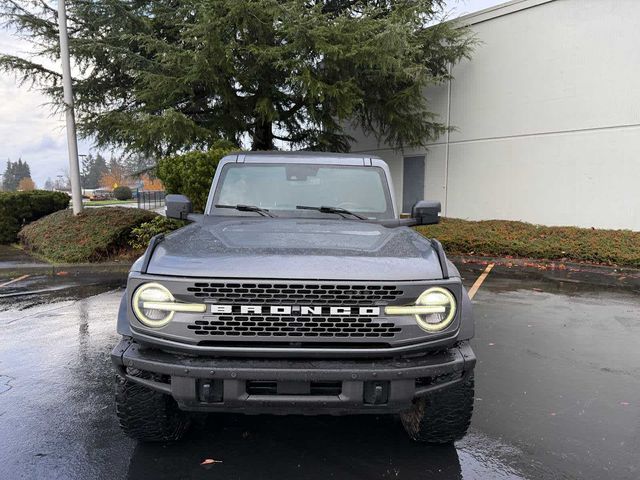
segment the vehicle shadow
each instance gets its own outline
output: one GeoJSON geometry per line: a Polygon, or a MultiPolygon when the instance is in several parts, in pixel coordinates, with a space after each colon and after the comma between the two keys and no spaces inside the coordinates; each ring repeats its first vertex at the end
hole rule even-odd
{"type": "Polygon", "coordinates": [[[129,479],[152,478],[156,480],[173,478],[272,479],[298,478],[303,479],[387,479],[461,479],[461,470],[457,452],[454,446],[428,446],[409,441],[399,421],[391,416],[374,417],[369,415],[344,417],[292,417],[224,415],[219,414],[200,419],[182,442],[173,444],[138,444],[131,458],[128,474],[129,479]],[[207,459],[214,460],[208,465],[200,465],[207,459]]]}

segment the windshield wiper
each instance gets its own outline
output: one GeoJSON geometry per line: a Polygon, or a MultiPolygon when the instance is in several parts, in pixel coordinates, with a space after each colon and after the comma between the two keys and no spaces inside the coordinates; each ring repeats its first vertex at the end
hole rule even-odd
{"type": "Polygon", "coordinates": [[[306,206],[298,205],[295,209],[306,210],[311,210],[318,211],[324,213],[338,214],[344,218],[346,218],[345,215],[350,215],[361,220],[367,220],[369,219],[360,215],[345,209],[337,207],[323,206],[318,207],[310,206],[306,206]]]}
{"type": "Polygon", "coordinates": [[[271,214],[268,209],[264,209],[256,206],[239,204],[237,205],[215,205],[216,208],[221,208],[234,209],[239,211],[248,212],[254,212],[259,214],[262,216],[268,217],[275,218],[275,215],[271,214]]]}

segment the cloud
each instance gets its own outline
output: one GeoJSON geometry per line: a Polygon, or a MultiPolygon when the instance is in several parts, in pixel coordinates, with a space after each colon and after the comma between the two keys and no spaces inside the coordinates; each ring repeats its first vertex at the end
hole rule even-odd
{"type": "Polygon", "coordinates": [[[45,135],[36,143],[25,148],[24,150],[24,154],[38,153],[42,151],[57,150],[63,147],[61,138],[53,138],[49,135],[45,135]]]}
{"type": "Polygon", "coordinates": [[[507,0],[449,0],[447,3],[447,8],[451,9],[454,13],[457,16],[475,12],[507,2],[507,0]]]}
{"type": "MultiPolygon", "coordinates": [[[[0,173],[4,172],[6,161],[21,158],[30,165],[33,180],[41,187],[48,177],[54,178],[65,171],[69,166],[65,124],[63,116],[55,113],[47,98],[36,89],[30,89],[28,84],[19,85],[13,74],[3,73],[0,77],[0,173]]],[[[29,44],[19,39],[6,30],[0,30],[0,52],[22,56],[29,53],[29,44]]],[[[92,148],[92,142],[79,140],[79,154],[87,154],[92,148]]]]}
{"type": "MultiPolygon", "coordinates": [[[[14,80],[5,77],[0,79],[0,161],[10,159],[15,160],[21,158],[29,163],[34,181],[41,187],[47,177],[54,177],[68,167],[68,158],[65,125],[60,115],[54,115],[50,106],[46,105],[47,99],[37,91],[32,91],[18,86],[14,80]]],[[[86,153],[91,147],[90,142],[79,142],[80,153],[86,153]]],[[[0,170],[4,171],[4,166],[0,163],[0,170]]]]}

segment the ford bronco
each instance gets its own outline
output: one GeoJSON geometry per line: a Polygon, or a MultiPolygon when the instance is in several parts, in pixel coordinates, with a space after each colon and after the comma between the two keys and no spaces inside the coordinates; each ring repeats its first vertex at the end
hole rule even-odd
{"type": "Polygon", "coordinates": [[[409,218],[399,218],[389,168],[382,159],[362,155],[267,152],[246,152],[226,156],[218,165],[203,214],[194,214],[189,199],[181,195],[166,196],[166,216],[192,221],[188,225],[165,236],[154,236],[144,255],[132,265],[116,324],[122,338],[111,354],[116,368],[116,404],[120,425],[129,436],[144,441],[178,440],[188,428],[191,412],[223,412],[287,414],[398,414],[409,436],[416,441],[445,444],[461,438],[467,432],[473,409],[475,357],[469,343],[474,331],[470,301],[457,270],[447,258],[439,241],[425,238],[409,226],[438,223],[440,203],[417,201],[409,218]]]}

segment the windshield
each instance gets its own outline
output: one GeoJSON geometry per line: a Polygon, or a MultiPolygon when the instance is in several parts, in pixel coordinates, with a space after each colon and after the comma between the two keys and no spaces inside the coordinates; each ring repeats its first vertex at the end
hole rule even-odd
{"type": "Polygon", "coordinates": [[[218,214],[229,215],[238,214],[238,211],[216,209],[215,205],[249,205],[269,210],[279,216],[326,216],[330,218],[337,215],[305,210],[296,210],[297,206],[324,207],[334,207],[344,209],[372,219],[387,219],[395,217],[384,170],[377,167],[360,167],[333,165],[287,164],[249,164],[235,163],[225,165],[218,181],[211,210],[218,214]]]}

